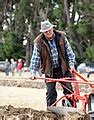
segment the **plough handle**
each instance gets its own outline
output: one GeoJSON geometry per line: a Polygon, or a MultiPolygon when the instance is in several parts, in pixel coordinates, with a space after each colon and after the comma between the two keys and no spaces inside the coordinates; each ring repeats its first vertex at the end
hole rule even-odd
{"type": "Polygon", "coordinates": [[[82,76],[77,72],[74,70],[72,72],[73,74],[78,76],[80,78],[86,83],[86,82],[90,84],[89,85],[92,87],[90,88],[94,88],[94,83],[92,84],[82,76]]]}

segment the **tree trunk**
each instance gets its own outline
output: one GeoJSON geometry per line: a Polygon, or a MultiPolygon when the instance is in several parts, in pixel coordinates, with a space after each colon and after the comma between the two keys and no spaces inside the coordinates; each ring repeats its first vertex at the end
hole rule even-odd
{"type": "Polygon", "coordinates": [[[68,5],[68,1],[66,0],[64,0],[64,7],[67,19],[67,24],[70,25],[71,24],[69,12],[68,5]]]}

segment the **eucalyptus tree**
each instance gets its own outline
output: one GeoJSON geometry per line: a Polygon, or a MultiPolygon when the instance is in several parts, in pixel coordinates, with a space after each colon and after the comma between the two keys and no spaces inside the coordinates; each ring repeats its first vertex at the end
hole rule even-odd
{"type": "Polygon", "coordinates": [[[4,11],[6,0],[0,0],[0,60],[2,60],[3,56],[3,49],[2,48],[3,40],[2,36],[3,32],[2,24],[4,16],[4,11]]]}
{"type": "Polygon", "coordinates": [[[19,4],[17,6],[15,13],[15,33],[18,35],[20,39],[25,39],[25,42],[27,39],[26,52],[26,56],[27,64],[29,65],[31,55],[32,51],[33,41],[35,37],[39,34],[40,24],[41,21],[52,17],[50,16],[49,12],[52,11],[54,3],[55,2],[53,2],[50,0],[46,1],[46,0],[20,0],[19,4]]]}
{"type": "MultiPolygon", "coordinates": [[[[60,14],[59,19],[57,14],[57,17],[58,21],[62,21],[59,23],[64,26],[60,26],[62,27],[67,31],[68,35],[68,36],[70,39],[70,41],[75,51],[77,59],[79,60],[79,57],[81,61],[85,60],[87,59],[86,57],[87,52],[86,49],[87,47],[88,49],[92,46],[90,45],[94,45],[94,15],[93,16],[94,10],[94,2],[93,0],[89,1],[91,0],[59,0],[61,1],[57,1],[57,2],[59,6],[59,10],[60,8],[62,9],[63,7],[63,10],[61,10],[62,14],[62,17],[60,13],[59,16],[60,14]]],[[[92,58],[93,61],[94,58],[92,58]]],[[[93,52],[91,53],[93,54],[93,52]]],[[[93,57],[93,55],[91,56],[93,57]]],[[[88,61],[89,59],[88,57],[88,61]]]]}
{"type": "MultiPolygon", "coordinates": [[[[77,22],[76,22],[77,24],[76,24],[73,26],[74,27],[74,35],[73,36],[75,36],[76,39],[76,42],[75,43],[77,43],[77,45],[75,46],[75,48],[78,48],[76,50],[77,51],[77,55],[79,55],[81,59],[81,56],[82,56],[82,61],[84,57],[84,60],[93,61],[94,60],[93,55],[91,55],[92,56],[92,59],[89,59],[87,54],[91,54],[91,53],[87,53],[87,50],[86,49],[88,48],[89,50],[91,46],[94,45],[94,34],[93,33],[94,33],[94,15],[93,15],[93,12],[94,12],[94,1],[90,1],[90,0],[83,0],[83,1],[78,1],[76,5],[76,10],[78,14],[78,19],[77,22]]],[[[93,54],[93,51],[92,54],[93,54]]],[[[88,52],[89,52],[89,51],[88,52]]]]}
{"type": "Polygon", "coordinates": [[[6,58],[10,58],[8,59],[13,58],[18,59],[19,57],[23,57],[24,49],[23,50],[22,42],[17,39],[19,39],[17,34],[15,33],[14,28],[15,27],[14,24],[15,23],[14,18],[14,13],[13,13],[15,10],[15,5],[18,1],[19,0],[17,0],[15,4],[15,1],[13,0],[5,0],[1,2],[4,4],[2,8],[3,14],[2,13],[3,18],[2,23],[2,27],[3,31],[2,36],[4,40],[4,44],[3,45],[0,49],[2,49],[2,59],[4,60],[6,58]],[[23,53],[21,55],[19,52],[19,51],[23,53]]]}
{"type": "MultiPolygon", "coordinates": [[[[90,49],[91,45],[94,45],[94,39],[93,35],[94,31],[94,14],[93,16],[94,10],[94,4],[93,0],[4,0],[6,1],[10,1],[11,5],[11,10],[9,20],[10,18],[10,24],[8,27],[8,32],[7,30],[8,37],[10,32],[14,41],[12,45],[14,44],[15,47],[17,51],[17,55],[13,54],[16,56],[18,55],[18,57],[22,56],[24,59],[25,53],[24,48],[25,50],[25,46],[23,46],[23,43],[25,43],[26,47],[26,59],[29,66],[30,58],[30,57],[32,53],[32,46],[34,38],[39,34],[40,24],[41,21],[47,19],[48,19],[55,24],[57,29],[64,30],[67,34],[76,54],[77,59],[84,60],[86,59],[86,55],[88,51],[86,48],[90,49]],[[23,51],[19,52],[20,50],[18,49],[20,49],[23,51]]],[[[6,13],[8,10],[9,9],[6,9],[6,13]]],[[[14,52],[15,54],[15,50],[13,50],[14,52]]]]}
{"type": "Polygon", "coordinates": [[[2,3],[3,5],[3,0],[1,0],[0,3],[0,28],[3,20],[3,7],[2,3]]]}

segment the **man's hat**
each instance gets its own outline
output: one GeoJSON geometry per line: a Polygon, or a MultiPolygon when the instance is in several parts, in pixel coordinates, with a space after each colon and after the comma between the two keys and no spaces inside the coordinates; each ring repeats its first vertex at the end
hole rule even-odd
{"type": "Polygon", "coordinates": [[[45,32],[49,30],[55,26],[53,25],[48,21],[50,20],[46,20],[46,21],[41,22],[41,27],[40,32],[45,32]]]}

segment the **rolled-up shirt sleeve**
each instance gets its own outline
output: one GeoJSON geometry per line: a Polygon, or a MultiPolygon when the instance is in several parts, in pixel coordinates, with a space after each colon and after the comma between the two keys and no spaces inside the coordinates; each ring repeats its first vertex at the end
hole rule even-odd
{"type": "Polygon", "coordinates": [[[71,46],[68,41],[66,37],[65,38],[65,45],[66,51],[68,58],[69,67],[72,68],[74,68],[75,62],[75,55],[71,47],[71,46]]]}
{"type": "Polygon", "coordinates": [[[31,59],[30,67],[29,67],[31,75],[36,75],[36,71],[38,71],[40,66],[40,51],[39,47],[37,43],[34,43],[34,47],[33,52],[31,59]]]}

